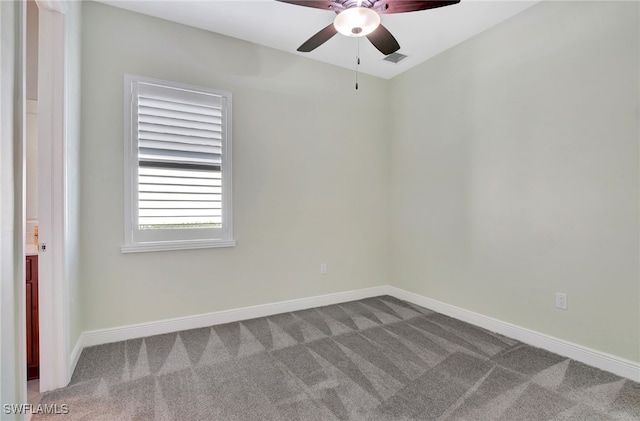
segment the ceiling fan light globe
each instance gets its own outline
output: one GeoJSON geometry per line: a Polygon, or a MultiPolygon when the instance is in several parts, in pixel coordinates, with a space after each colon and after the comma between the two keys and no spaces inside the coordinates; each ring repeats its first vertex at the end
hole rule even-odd
{"type": "Polygon", "coordinates": [[[353,7],[345,10],[338,14],[334,20],[334,25],[337,31],[346,36],[353,37],[358,37],[365,36],[373,32],[380,24],[380,16],[374,11],[365,7],[353,7]]]}

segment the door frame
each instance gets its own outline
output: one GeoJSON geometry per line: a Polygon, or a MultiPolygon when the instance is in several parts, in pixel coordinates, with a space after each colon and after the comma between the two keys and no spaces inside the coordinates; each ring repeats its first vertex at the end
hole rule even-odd
{"type": "Polygon", "coordinates": [[[39,10],[38,58],[38,199],[39,242],[46,244],[46,251],[39,251],[39,281],[40,371],[40,392],[47,391],[66,386],[72,373],[70,346],[69,291],[66,252],[68,234],[67,205],[67,168],[66,163],[67,129],[66,125],[68,77],[67,59],[67,18],[68,5],[65,0],[36,0],[39,10]]]}
{"type": "MultiPolygon", "coordinates": [[[[2,28],[0,35],[0,150],[0,293],[0,399],[3,403],[20,403],[26,400],[26,352],[25,283],[25,174],[24,170],[25,148],[25,80],[26,6],[21,2],[0,2],[0,24],[2,28]]],[[[21,419],[21,414],[7,414],[10,419],[21,419]]]]}

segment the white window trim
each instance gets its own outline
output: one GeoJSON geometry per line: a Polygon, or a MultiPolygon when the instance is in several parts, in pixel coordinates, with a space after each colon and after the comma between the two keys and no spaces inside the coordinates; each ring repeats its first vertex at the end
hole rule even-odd
{"type": "Polygon", "coordinates": [[[231,247],[236,245],[233,235],[232,193],[232,127],[232,94],[228,92],[141,76],[125,74],[124,79],[124,209],[124,244],[121,248],[121,253],[152,252],[159,251],[227,247],[231,247]],[[134,242],[137,195],[137,143],[132,124],[132,91],[131,87],[133,82],[142,82],[212,94],[224,97],[226,102],[225,112],[226,116],[225,132],[222,141],[223,152],[221,173],[223,181],[222,186],[222,205],[223,229],[212,229],[212,231],[221,234],[218,238],[196,239],[180,239],[157,241],[134,242]]]}

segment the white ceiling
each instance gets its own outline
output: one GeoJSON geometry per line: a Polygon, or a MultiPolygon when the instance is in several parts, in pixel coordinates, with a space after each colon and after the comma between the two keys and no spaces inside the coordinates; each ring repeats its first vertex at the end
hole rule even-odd
{"type": "MultiPolygon", "coordinates": [[[[274,0],[124,0],[98,0],[103,3],[233,37],[350,69],[355,68],[357,39],[338,34],[311,53],[300,53],[295,50],[311,36],[332,22],[335,16],[334,12],[282,3],[274,0]]],[[[515,0],[463,0],[458,4],[435,9],[400,14],[382,15],[382,22],[398,41],[401,47],[398,52],[409,56],[398,64],[383,61],[384,56],[364,38],[360,39],[361,72],[384,78],[391,78],[459,43],[521,12],[539,1],[515,0]]]]}

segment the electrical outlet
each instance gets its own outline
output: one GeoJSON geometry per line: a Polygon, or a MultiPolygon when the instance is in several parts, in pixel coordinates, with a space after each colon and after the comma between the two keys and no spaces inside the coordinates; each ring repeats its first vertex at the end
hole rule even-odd
{"type": "Polygon", "coordinates": [[[321,263],[320,268],[320,274],[327,274],[327,264],[325,263],[321,263]]]}
{"type": "Polygon", "coordinates": [[[563,293],[556,293],[555,298],[555,304],[556,308],[560,309],[567,310],[567,294],[563,293]]]}

